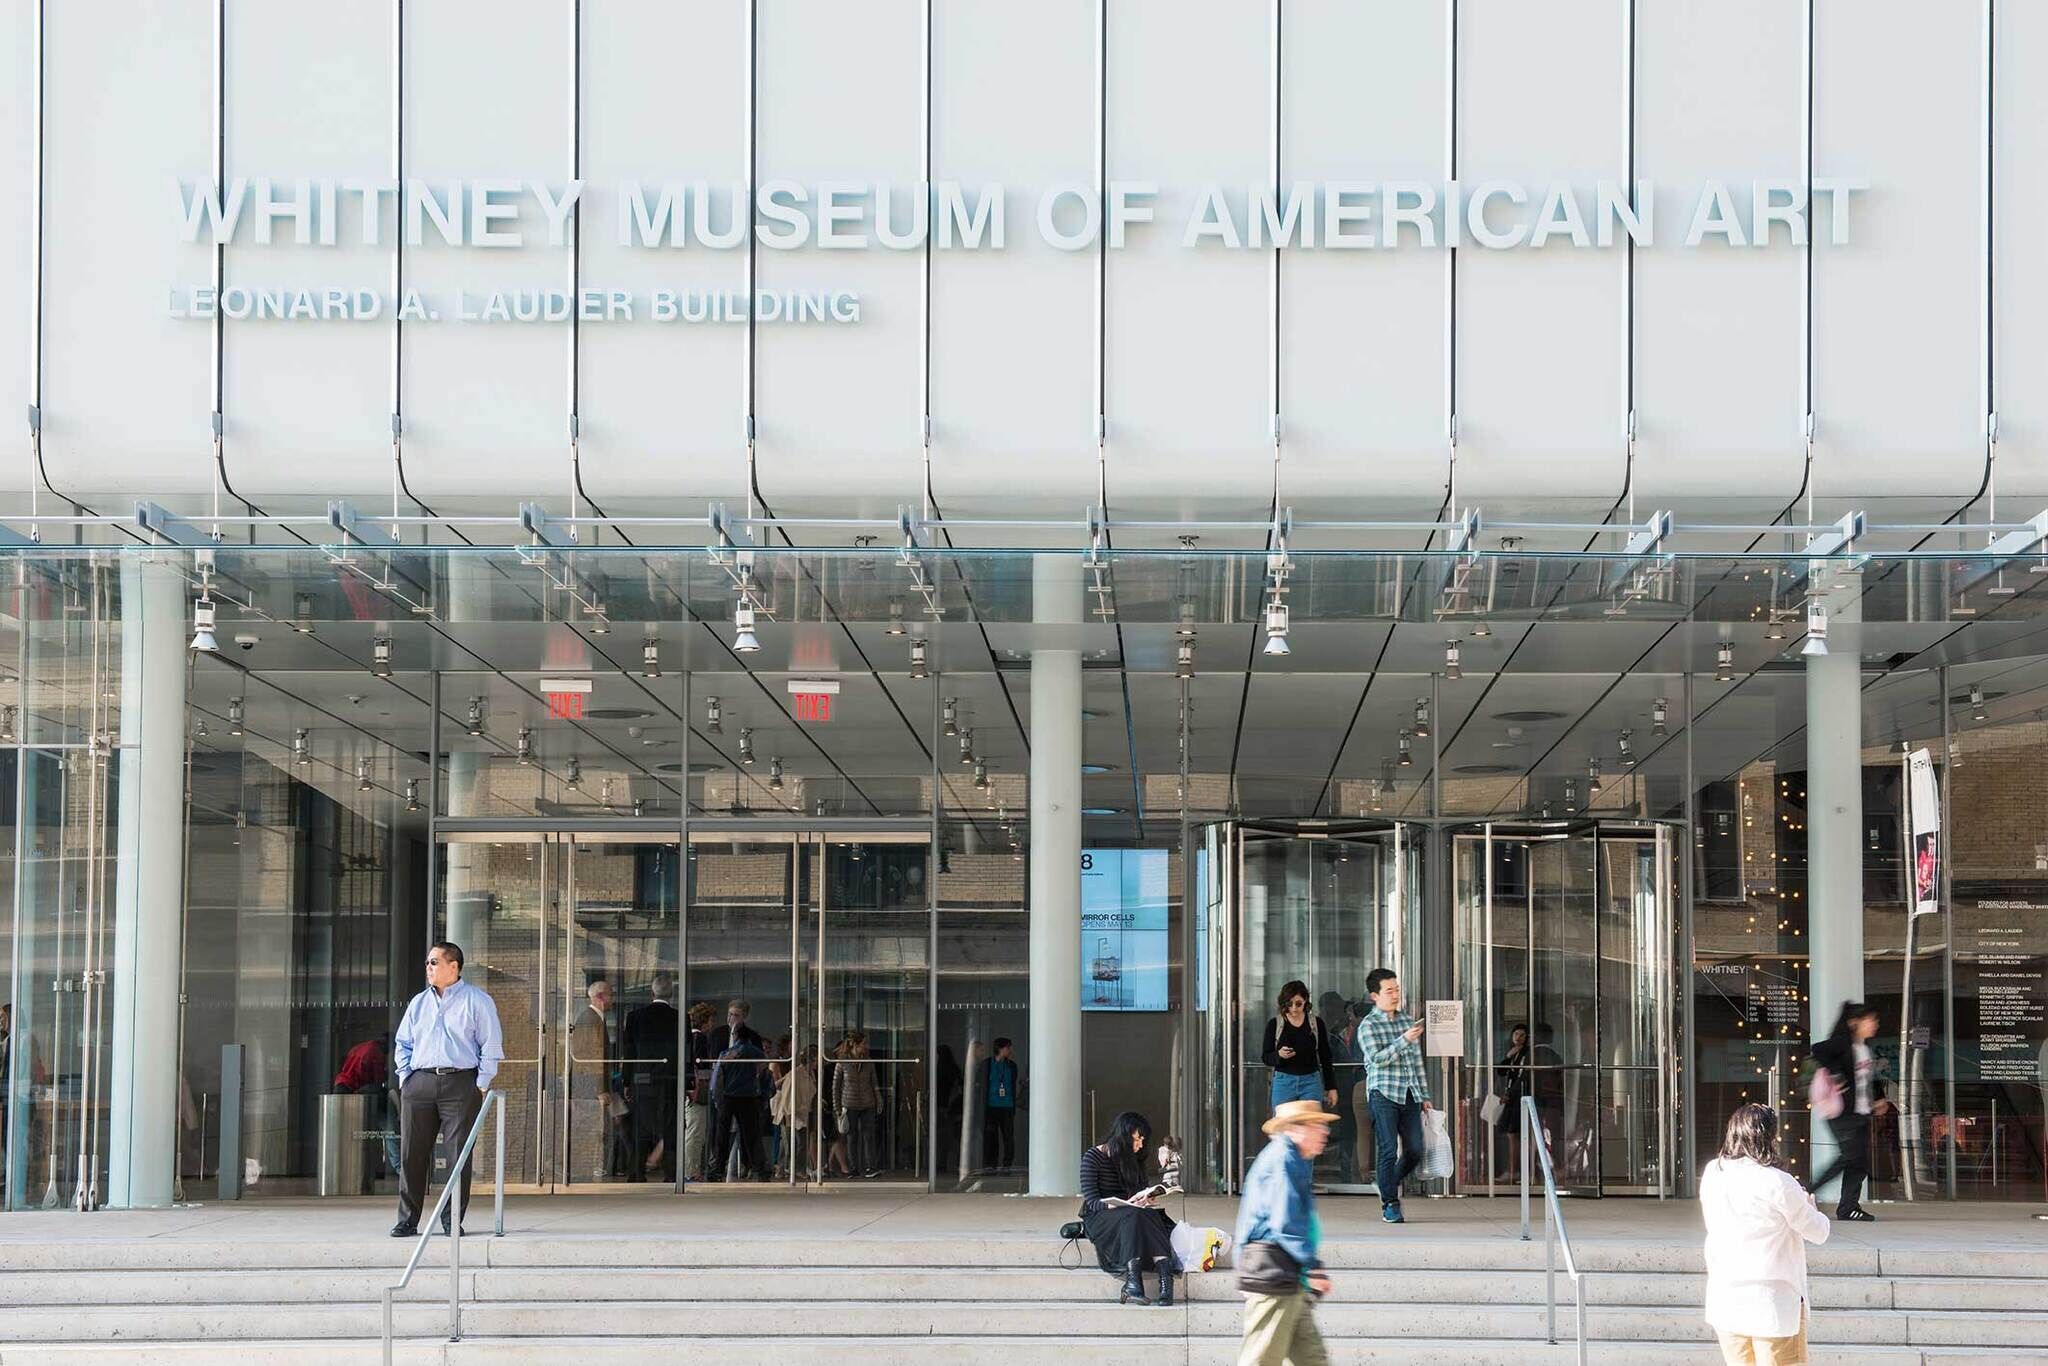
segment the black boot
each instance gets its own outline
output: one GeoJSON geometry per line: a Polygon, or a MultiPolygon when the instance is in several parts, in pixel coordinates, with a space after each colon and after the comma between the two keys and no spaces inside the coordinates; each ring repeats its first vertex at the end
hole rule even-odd
{"type": "Polygon", "coordinates": [[[1156,1304],[1161,1307],[1172,1307],[1174,1303],[1174,1269],[1170,1261],[1162,1260],[1156,1264],[1159,1288],[1156,1304]]]}
{"type": "Polygon", "coordinates": [[[1120,1291],[1119,1304],[1144,1303],[1146,1299],[1141,1277],[1141,1262],[1134,1259],[1127,1264],[1125,1279],[1120,1291]]]}

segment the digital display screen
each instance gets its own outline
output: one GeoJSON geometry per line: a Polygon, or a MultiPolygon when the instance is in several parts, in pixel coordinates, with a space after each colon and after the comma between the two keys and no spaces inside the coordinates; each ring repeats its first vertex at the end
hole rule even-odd
{"type": "Polygon", "coordinates": [[[1161,849],[1090,849],[1081,855],[1082,1002],[1084,1010],[1128,1012],[1165,1011],[1169,1008],[1169,950],[1168,851],[1161,849]]]}

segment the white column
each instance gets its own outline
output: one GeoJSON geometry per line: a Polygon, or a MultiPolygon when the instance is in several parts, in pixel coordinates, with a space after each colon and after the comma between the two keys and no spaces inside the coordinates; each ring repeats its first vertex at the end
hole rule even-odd
{"type": "Polygon", "coordinates": [[[183,780],[189,617],[184,578],[175,567],[130,556],[122,563],[122,680],[119,744],[119,787],[112,1008],[108,1205],[119,1208],[168,1207],[173,1201],[178,1124],[179,1014],[185,846],[183,780]]]}
{"type": "Polygon", "coordinates": [[[1042,555],[1034,566],[1034,637],[1030,690],[1030,967],[1029,1076],[1029,1194],[1076,1195],[1082,1139],[1080,885],[1082,724],[1081,637],[1083,578],[1078,556],[1042,555]]]}
{"type": "MultiPolygon", "coordinates": [[[[1826,1037],[1844,1000],[1862,999],[1864,985],[1860,653],[1860,577],[1853,574],[1834,575],[1823,600],[1829,612],[1828,654],[1806,656],[1808,924],[1810,1030],[1813,1038],[1826,1037]]],[[[1836,1146],[1823,1120],[1814,1117],[1811,1159],[1816,1169],[1832,1158],[1836,1146]]]]}

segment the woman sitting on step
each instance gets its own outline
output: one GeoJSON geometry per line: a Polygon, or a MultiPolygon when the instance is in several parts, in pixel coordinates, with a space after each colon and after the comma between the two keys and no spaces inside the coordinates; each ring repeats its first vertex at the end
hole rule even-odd
{"type": "Polygon", "coordinates": [[[1144,1193],[1150,1188],[1144,1178],[1141,1155],[1152,1132],[1147,1120],[1133,1111],[1117,1115],[1104,1142],[1085,1151],[1081,1161],[1081,1220],[1104,1272],[1124,1278],[1119,1303],[1146,1302],[1141,1272],[1150,1265],[1158,1274],[1158,1305],[1173,1305],[1173,1279],[1176,1268],[1170,1240],[1175,1222],[1144,1193]]]}

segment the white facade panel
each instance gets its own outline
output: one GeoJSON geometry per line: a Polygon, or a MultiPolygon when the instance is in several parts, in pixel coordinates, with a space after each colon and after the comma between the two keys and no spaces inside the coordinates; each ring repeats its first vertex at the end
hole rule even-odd
{"type": "MultiPolygon", "coordinates": [[[[404,325],[402,350],[406,472],[411,489],[430,504],[445,494],[498,501],[507,514],[519,498],[544,496],[566,505],[569,482],[568,404],[570,340],[566,325],[460,321],[455,317],[464,297],[477,309],[496,291],[568,289],[568,252],[546,248],[547,226],[531,195],[520,195],[516,227],[532,245],[517,250],[447,246],[427,223],[421,245],[404,250],[404,282],[440,308],[440,321],[404,325]]],[[[441,0],[404,7],[404,175],[436,185],[487,178],[543,182],[559,194],[571,178],[571,10],[542,0],[441,0]]]]}
{"type": "MultiPolygon", "coordinates": [[[[65,493],[186,493],[211,489],[211,336],[205,323],[171,318],[167,297],[173,285],[205,285],[213,278],[210,248],[180,240],[174,180],[203,185],[213,178],[213,6],[201,0],[109,0],[93,5],[45,4],[45,128],[43,445],[50,480],[65,493]]],[[[117,501],[101,511],[129,511],[117,501]]]]}
{"type": "Polygon", "coordinates": [[[1037,197],[1052,186],[1095,184],[1096,25],[1094,0],[1047,0],[1025,7],[994,0],[957,0],[934,10],[933,173],[935,182],[956,182],[966,194],[996,183],[1009,187],[1005,249],[937,250],[932,254],[932,478],[939,509],[951,515],[998,513],[1021,505],[1074,515],[1095,500],[1095,255],[1060,250],[1044,242],[1033,224],[1037,197]],[[1020,106],[1034,109],[1029,120],[1015,117],[1020,106]]]}
{"type": "Polygon", "coordinates": [[[1992,328],[1996,409],[1999,421],[1997,491],[2031,500],[2019,515],[2032,516],[2048,494],[2048,333],[2048,240],[2042,233],[2048,217],[2048,121],[2040,107],[2043,71],[2048,69],[2048,6],[2006,4],[1998,6],[1994,74],[1994,267],[1997,289],[1992,328]]]}
{"type": "MultiPolygon", "coordinates": [[[[297,177],[389,181],[392,162],[394,58],[390,8],[363,0],[326,6],[232,5],[226,9],[225,178],[269,177],[287,197],[297,177]]],[[[223,322],[223,460],[232,485],[254,499],[253,480],[272,492],[354,497],[388,491],[391,480],[390,396],[393,321],[385,319],[314,324],[271,318],[223,322]]],[[[334,246],[295,244],[292,225],[276,223],[268,245],[244,231],[225,252],[224,284],[253,290],[339,289],[389,293],[396,247],[388,228],[377,246],[363,245],[358,215],[344,207],[337,214],[334,246]]]]}
{"type": "MultiPolygon", "coordinates": [[[[1294,250],[1283,255],[1281,270],[1282,501],[1327,496],[1396,499],[1433,516],[1448,476],[1447,259],[1441,247],[1423,248],[1409,228],[1395,249],[1294,250]]],[[[1364,6],[1344,0],[1295,0],[1282,8],[1281,183],[1412,181],[1439,189],[1448,178],[1449,40],[1444,8],[1433,0],[1407,0],[1364,6]]]]}
{"type": "MultiPolygon", "coordinates": [[[[31,369],[33,314],[32,261],[34,222],[25,197],[0,216],[0,433],[19,434],[32,398],[31,369]]],[[[0,7],[0,182],[28,187],[31,181],[35,94],[32,9],[24,3],[0,7]]],[[[26,458],[0,460],[0,490],[26,491],[34,477],[26,458]]]]}
{"type": "MultiPolygon", "coordinates": [[[[1455,321],[1459,503],[1466,505],[1529,497],[1613,499],[1622,489],[1625,463],[1625,267],[1621,247],[1579,248],[1557,237],[1538,248],[1461,250],[1455,321]]],[[[1535,195],[1552,182],[1568,182],[1588,202],[1598,181],[1625,181],[1626,49],[1622,4],[1615,0],[1565,0],[1535,6],[1516,0],[1469,0],[1461,5],[1458,29],[1460,180],[1471,190],[1491,181],[1511,181],[1535,195]]],[[[1503,225],[1515,215],[1495,209],[1503,225]]]]}
{"type": "Polygon", "coordinates": [[[1263,509],[1271,498],[1271,297],[1267,257],[1210,243],[1184,247],[1180,231],[1200,186],[1218,184],[1241,215],[1248,187],[1271,183],[1272,49],[1268,6],[1246,3],[1214,8],[1189,24],[1183,0],[1122,0],[1110,6],[1107,44],[1108,180],[1158,183],[1155,223],[1132,225],[1123,248],[1109,250],[1106,290],[1106,396],[1110,508],[1137,497],[1166,509],[1205,499],[1263,509]]]}
{"type": "Polygon", "coordinates": [[[1813,295],[1815,487],[1824,496],[1882,497],[1945,493],[1967,497],[1980,486],[1983,468],[1981,187],[1983,152],[1982,11],[1979,2],[1926,6],[1902,0],[1818,0],[1815,20],[1814,175],[1868,183],[1871,189],[1853,197],[1850,243],[1834,247],[1825,231],[1816,234],[1813,295]]]}
{"type": "MultiPolygon", "coordinates": [[[[585,288],[626,289],[644,303],[657,291],[744,291],[746,249],[621,246],[618,213],[627,185],[637,185],[658,204],[660,190],[701,184],[721,195],[721,224],[731,187],[747,179],[746,12],[741,5],[678,5],[661,0],[620,0],[583,14],[581,163],[587,192],[582,211],[581,272],[585,288]]],[[[585,490],[609,513],[616,498],[684,498],[693,512],[709,497],[741,498],[744,485],[746,332],[743,324],[657,323],[638,316],[632,322],[583,323],[579,330],[581,460],[585,490]]]]}
{"type": "Polygon", "coordinates": [[[1775,0],[1719,0],[1638,7],[1637,173],[1659,185],[1657,246],[1636,252],[1635,334],[1636,492],[1655,507],[1728,489],[1781,506],[1797,493],[1804,473],[1804,255],[1781,224],[1769,245],[1733,245],[1717,235],[1690,249],[1683,244],[1704,186],[1715,181],[1731,188],[1738,220],[1752,233],[1752,186],[1758,180],[1804,181],[1805,8],[1775,0]]]}
{"type": "MultiPolygon", "coordinates": [[[[854,290],[861,296],[861,321],[841,326],[760,324],[756,330],[755,408],[760,488],[772,508],[786,512],[793,501],[823,494],[892,510],[899,503],[919,503],[922,490],[922,251],[888,249],[874,242],[862,249],[820,249],[815,230],[804,248],[757,250],[758,287],[763,290],[854,290]]],[[[757,13],[757,184],[790,181],[814,193],[829,181],[913,188],[921,178],[923,155],[923,5],[916,0],[878,0],[858,6],[820,5],[803,0],[762,0],[757,13]]]]}

